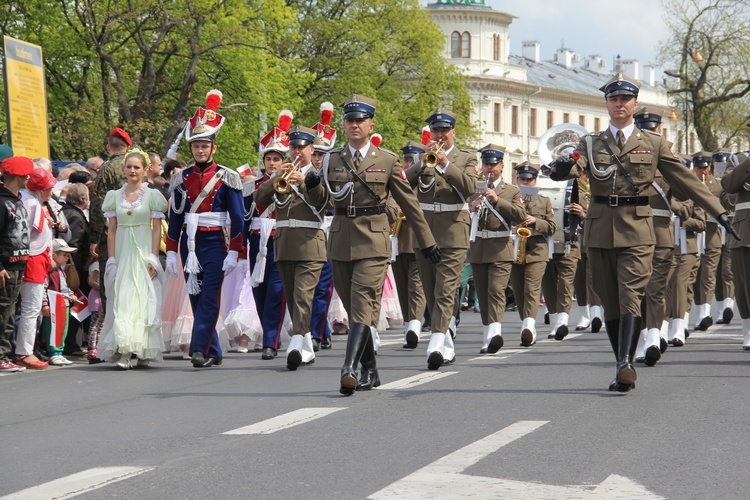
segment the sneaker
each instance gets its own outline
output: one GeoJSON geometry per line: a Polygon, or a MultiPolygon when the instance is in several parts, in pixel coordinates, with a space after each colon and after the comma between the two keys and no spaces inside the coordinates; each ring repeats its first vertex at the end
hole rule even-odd
{"type": "Polygon", "coordinates": [[[86,357],[89,361],[93,359],[94,358],[98,358],[98,350],[95,346],[94,348],[88,350],[86,357]]]}
{"type": "Polygon", "coordinates": [[[55,354],[57,355],[52,355],[49,359],[49,364],[55,366],[65,366],[72,365],[73,363],[60,354],[55,354]]]}
{"type": "Polygon", "coordinates": [[[26,370],[26,368],[18,365],[10,361],[2,361],[0,364],[0,373],[7,373],[18,372],[26,370]]]}

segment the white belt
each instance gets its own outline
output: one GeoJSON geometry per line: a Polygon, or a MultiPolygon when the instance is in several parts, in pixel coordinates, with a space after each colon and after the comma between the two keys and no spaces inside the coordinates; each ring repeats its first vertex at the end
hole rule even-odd
{"type": "Polygon", "coordinates": [[[290,228],[300,228],[323,229],[323,223],[321,222],[307,221],[295,219],[290,219],[286,220],[276,220],[276,227],[279,228],[289,227],[290,228]]]}
{"type": "Polygon", "coordinates": [[[743,202],[735,205],[735,211],[746,210],[750,209],[750,202],[743,202]]]}
{"type": "Polygon", "coordinates": [[[202,213],[198,213],[193,215],[197,215],[197,226],[202,227],[223,227],[227,225],[227,212],[204,212],[202,213]]]}
{"type": "Polygon", "coordinates": [[[455,212],[464,210],[468,210],[468,203],[459,204],[429,203],[420,203],[420,208],[424,211],[430,211],[438,213],[445,212],[455,212]]]}
{"type": "Polygon", "coordinates": [[[653,216],[658,217],[664,217],[671,218],[673,213],[669,210],[663,209],[653,209],[652,207],[652,212],[653,216]]]}
{"type": "Polygon", "coordinates": [[[510,231],[495,231],[481,230],[476,232],[476,238],[487,239],[506,238],[510,236],[510,231]]]}
{"type": "Polygon", "coordinates": [[[262,226],[262,221],[264,220],[271,221],[274,223],[272,225],[274,229],[276,225],[275,223],[275,219],[268,219],[270,218],[263,219],[256,217],[254,217],[251,222],[250,229],[250,230],[254,230],[258,231],[261,230],[262,226]]]}

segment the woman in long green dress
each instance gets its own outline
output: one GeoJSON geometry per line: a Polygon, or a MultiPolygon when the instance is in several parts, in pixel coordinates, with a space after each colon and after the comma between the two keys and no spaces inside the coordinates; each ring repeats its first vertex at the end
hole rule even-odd
{"type": "Polygon", "coordinates": [[[108,249],[110,257],[107,262],[104,277],[108,297],[104,328],[98,348],[103,360],[114,362],[118,368],[127,370],[132,367],[131,360],[132,354],[138,358],[137,366],[148,366],[150,361],[160,361],[163,344],[161,329],[161,303],[164,274],[158,259],[161,227],[160,220],[165,217],[167,202],[159,190],[149,188],[142,180],[149,165],[148,155],[139,150],[133,150],[126,156],[124,166],[127,182],[121,189],[108,192],[102,205],[103,214],[108,220],[108,249]]]}

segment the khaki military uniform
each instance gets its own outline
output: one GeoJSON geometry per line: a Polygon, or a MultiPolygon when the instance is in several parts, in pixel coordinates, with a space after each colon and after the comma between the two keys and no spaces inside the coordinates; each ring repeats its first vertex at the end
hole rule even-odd
{"type": "MultiPolygon", "coordinates": [[[[511,284],[516,302],[519,315],[521,319],[529,318],[536,319],[541,297],[541,283],[549,258],[549,250],[547,239],[555,233],[556,228],[551,201],[547,196],[537,195],[537,199],[533,201],[525,201],[526,213],[537,219],[533,226],[528,226],[532,233],[525,243],[526,256],[523,264],[513,263],[511,271],[511,284]]],[[[522,250],[519,246],[519,255],[522,250]]]]}
{"type": "Polygon", "coordinates": [[[421,321],[425,310],[426,300],[419,272],[414,249],[414,233],[410,221],[404,218],[397,236],[398,252],[396,259],[392,263],[392,268],[402,314],[405,323],[414,320],[421,321]]]}
{"type": "Polygon", "coordinates": [[[721,184],[725,191],[733,198],[735,213],[732,226],[742,239],[738,241],[731,236],[727,236],[727,243],[731,251],[731,263],[735,286],[736,302],[740,315],[743,320],[743,327],[747,341],[747,331],[744,324],[746,320],[750,319],[750,190],[747,183],[750,182],[750,159],[745,159],[742,163],[728,171],[721,180],[721,184]]]}
{"type": "Polygon", "coordinates": [[[687,193],[700,205],[708,208],[714,217],[724,212],[718,201],[694,175],[685,175],[685,169],[671,151],[666,140],[660,135],[646,131],[634,130],[621,150],[609,129],[591,135],[591,161],[586,137],[577,145],[581,155],[567,178],[577,177],[586,168],[589,172],[589,181],[592,197],[586,219],[587,228],[584,243],[588,248],[588,254],[593,274],[598,277],[594,282],[594,289],[603,302],[606,320],[615,320],[627,313],[640,317],[642,298],[651,273],[651,264],[655,242],[652,212],[647,200],[648,191],[658,168],[672,188],[687,193]],[[618,166],[615,176],[601,181],[591,170],[593,161],[599,171],[616,164],[609,151],[618,156],[637,189],[637,194],[618,166]],[[627,204],[628,198],[607,198],[612,195],[619,197],[638,197],[634,203],[627,204]]]}
{"type": "MultiPolygon", "coordinates": [[[[90,201],[89,220],[90,242],[94,244],[98,244],[99,260],[100,269],[105,269],[108,256],[107,237],[108,233],[101,207],[107,192],[111,190],[119,190],[127,181],[123,167],[126,153],[119,153],[113,155],[101,166],[90,201]]],[[[100,282],[100,294],[103,307],[106,302],[106,293],[103,278],[100,282]]]]}
{"type": "MultiPolygon", "coordinates": [[[[326,202],[326,192],[322,183],[309,191],[304,184],[300,186],[293,185],[292,191],[287,194],[276,193],[273,187],[273,176],[270,181],[262,183],[255,194],[255,200],[259,205],[268,206],[274,203],[276,208],[276,228],[274,238],[274,257],[282,279],[282,283],[292,321],[291,335],[309,333],[312,313],[312,302],[323,266],[327,260],[325,235],[322,222],[323,216],[322,211],[326,202]]],[[[304,174],[312,166],[306,166],[301,170],[304,174]]]]}
{"type": "MultiPolygon", "coordinates": [[[[456,303],[458,291],[469,246],[470,218],[466,199],[476,192],[477,170],[476,155],[459,150],[455,145],[446,153],[449,163],[443,174],[438,173],[436,168],[420,170],[421,164],[415,164],[404,172],[412,188],[418,189],[417,197],[425,218],[441,251],[441,261],[436,265],[419,253],[416,257],[431,317],[432,332],[447,333],[456,303]]],[[[419,248],[425,248],[418,242],[419,248]]]]}
{"type": "Polygon", "coordinates": [[[671,275],[666,294],[666,300],[669,318],[683,318],[689,310],[690,302],[690,291],[699,261],[698,254],[698,245],[697,238],[699,233],[705,230],[705,212],[699,207],[693,206],[688,218],[682,222],[681,227],[686,231],[681,234],[685,237],[686,254],[681,252],[682,243],[676,244],[672,264],[671,275]]]}
{"type": "MultiPolygon", "coordinates": [[[[706,221],[705,240],[705,246],[704,253],[700,256],[700,260],[698,272],[694,287],[695,305],[711,304],[716,286],[716,276],[721,257],[722,242],[721,233],[721,226],[717,223],[715,218],[708,216],[706,221]]],[[[718,180],[713,175],[709,174],[705,180],[705,184],[717,199],[721,199],[723,190],[718,180]]],[[[700,321],[702,317],[695,320],[700,321]]],[[[707,314],[710,316],[710,309],[707,314]]]]}
{"type": "MultiPolygon", "coordinates": [[[[493,207],[504,220],[507,226],[490,210],[483,203],[475,215],[478,219],[475,241],[471,243],[466,259],[471,265],[480,307],[480,313],[483,325],[502,322],[505,310],[506,294],[512,263],[514,259],[514,250],[512,236],[512,226],[521,223],[526,217],[525,207],[520,203],[520,190],[515,186],[499,180],[499,184],[493,189],[499,198],[493,207]]],[[[478,195],[474,195],[469,201],[473,201],[478,195]]]]}
{"type": "Polygon", "coordinates": [[[555,248],[552,259],[548,261],[542,280],[542,292],[545,298],[545,303],[550,314],[569,313],[572,304],[573,294],[573,286],[577,268],[580,261],[581,255],[579,244],[576,242],[570,245],[566,254],[565,243],[555,242],[555,248]]]}
{"type": "Polygon", "coordinates": [[[390,193],[410,221],[415,231],[415,238],[420,248],[427,248],[436,244],[410,186],[402,176],[402,171],[398,157],[390,152],[370,145],[358,168],[355,167],[350,149],[347,145],[342,148],[332,150],[325,159],[322,168],[333,194],[342,192],[354,178],[344,164],[349,165],[378,196],[377,200],[358,182],[354,182],[351,193],[340,200],[331,199],[334,211],[327,244],[328,256],[332,261],[335,286],[349,317],[350,326],[353,322],[372,325],[373,311],[377,308],[391,255],[390,229],[385,207],[385,201],[390,193]]]}

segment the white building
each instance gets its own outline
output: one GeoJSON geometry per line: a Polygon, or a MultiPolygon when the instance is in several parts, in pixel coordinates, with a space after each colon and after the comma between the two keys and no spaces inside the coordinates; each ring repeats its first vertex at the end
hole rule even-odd
{"type": "MultiPolygon", "coordinates": [[[[666,119],[672,110],[663,84],[655,80],[655,68],[648,66],[641,68],[636,60],[620,60],[615,68],[608,68],[606,60],[596,54],[583,58],[570,48],[558,48],[552,60],[541,60],[542,48],[537,41],[523,41],[522,55],[510,55],[509,50],[509,27],[515,16],[493,9],[482,0],[438,0],[426,6],[431,19],[441,27],[446,36],[445,55],[449,63],[463,69],[468,79],[467,86],[475,105],[471,118],[482,132],[478,146],[493,143],[506,147],[506,166],[512,166],[525,160],[538,162],[537,145],[539,137],[552,126],[564,123],[577,123],[590,132],[602,130],[608,126],[609,120],[602,93],[598,89],[618,71],[640,82],[639,104],[663,116],[663,132],[668,140],[678,143],[683,136],[678,123],[666,119]]],[[[512,169],[506,168],[504,174],[508,182],[513,175],[512,169]]]]}

